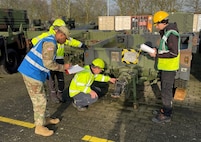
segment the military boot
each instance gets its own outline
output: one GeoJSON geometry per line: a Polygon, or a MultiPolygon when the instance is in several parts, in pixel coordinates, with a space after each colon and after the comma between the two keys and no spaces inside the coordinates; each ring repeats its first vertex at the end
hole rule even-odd
{"type": "Polygon", "coordinates": [[[54,118],[46,118],[46,122],[45,125],[52,124],[57,124],[61,121],[57,118],[53,119],[54,118]]]}
{"type": "Polygon", "coordinates": [[[44,136],[49,136],[53,135],[54,131],[52,130],[50,130],[46,127],[38,125],[38,126],[35,127],[35,134],[41,135],[44,136]]]}

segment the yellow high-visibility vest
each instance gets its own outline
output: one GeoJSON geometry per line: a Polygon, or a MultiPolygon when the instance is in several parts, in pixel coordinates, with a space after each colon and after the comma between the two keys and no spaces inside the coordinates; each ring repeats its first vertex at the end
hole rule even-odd
{"type": "Polygon", "coordinates": [[[91,86],[94,81],[107,82],[111,79],[110,78],[109,76],[106,76],[102,74],[93,74],[90,69],[90,67],[91,66],[87,65],[85,67],[84,65],[84,70],[80,72],[76,73],[76,74],[72,80],[71,81],[69,88],[69,93],[70,97],[74,97],[76,95],[81,92],[83,92],[87,94],[89,94],[91,90],[90,86],[91,86]]]}
{"type": "Polygon", "coordinates": [[[158,64],[157,66],[159,70],[170,71],[175,71],[179,69],[180,53],[180,36],[178,32],[174,30],[168,30],[163,36],[160,42],[158,53],[159,54],[161,54],[169,52],[167,45],[165,44],[170,34],[173,34],[178,37],[178,53],[177,57],[171,58],[158,58],[158,64]]]}

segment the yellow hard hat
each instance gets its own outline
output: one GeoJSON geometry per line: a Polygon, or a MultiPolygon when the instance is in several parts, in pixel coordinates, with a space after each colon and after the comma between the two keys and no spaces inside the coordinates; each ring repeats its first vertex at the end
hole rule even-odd
{"type": "Polygon", "coordinates": [[[155,13],[153,19],[154,24],[158,24],[156,23],[160,22],[168,17],[169,15],[167,12],[163,11],[159,11],[155,13]]]}
{"type": "Polygon", "coordinates": [[[93,65],[100,68],[100,69],[104,70],[105,64],[103,60],[99,58],[97,58],[93,60],[92,63],[93,65]]]}
{"type": "Polygon", "coordinates": [[[66,26],[65,22],[61,19],[56,19],[53,23],[52,25],[54,26],[58,26],[58,27],[62,26],[66,26]]]}

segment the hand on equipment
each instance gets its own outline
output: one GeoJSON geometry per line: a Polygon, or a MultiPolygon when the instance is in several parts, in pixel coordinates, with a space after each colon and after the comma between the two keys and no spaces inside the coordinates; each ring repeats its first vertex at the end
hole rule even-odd
{"type": "Polygon", "coordinates": [[[88,48],[86,44],[85,46],[84,42],[81,47],[84,51],[88,50],[88,48]]]}

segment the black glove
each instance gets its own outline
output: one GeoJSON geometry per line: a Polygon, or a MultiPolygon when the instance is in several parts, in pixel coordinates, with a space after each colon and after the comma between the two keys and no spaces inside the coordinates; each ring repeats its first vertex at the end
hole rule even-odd
{"type": "Polygon", "coordinates": [[[88,47],[83,43],[81,47],[84,51],[88,50],[88,47]]]}

